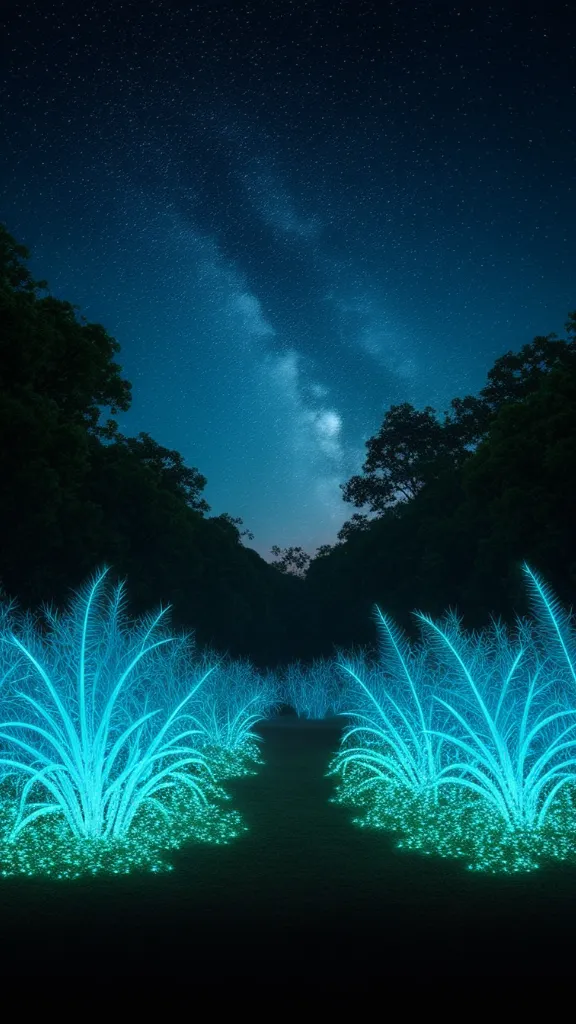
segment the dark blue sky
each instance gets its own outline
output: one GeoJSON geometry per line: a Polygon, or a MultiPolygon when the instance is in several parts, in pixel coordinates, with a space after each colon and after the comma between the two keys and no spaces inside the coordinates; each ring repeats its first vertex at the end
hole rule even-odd
{"type": "Polygon", "coordinates": [[[133,409],[120,423],[125,432],[146,430],[208,476],[206,495],[214,513],[239,514],[256,537],[251,545],[267,557],[272,543],[313,548],[331,541],[354,509],[341,501],[339,485],[360,469],[366,439],[376,432],[389,405],[404,401],[445,411],[452,397],[479,390],[496,356],[561,326],[576,303],[576,64],[571,23],[576,24],[575,3],[317,2],[270,0],[195,3],[40,0],[4,7],[0,179],[0,216],[14,235],[33,250],[32,270],[50,281],[53,294],[79,304],[86,318],[99,321],[121,342],[123,367],[134,388],[133,409]]]}

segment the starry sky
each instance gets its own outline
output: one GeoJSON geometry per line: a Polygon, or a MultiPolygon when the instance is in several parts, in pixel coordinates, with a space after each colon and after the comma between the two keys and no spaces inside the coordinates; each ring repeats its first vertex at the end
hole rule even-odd
{"type": "Polygon", "coordinates": [[[377,431],[389,405],[405,401],[443,413],[452,398],[479,390],[495,357],[562,326],[576,302],[576,62],[570,23],[576,20],[576,3],[463,3],[398,0],[209,0],[203,4],[153,0],[8,0],[0,17],[2,72],[0,95],[0,220],[33,251],[32,271],[49,280],[53,294],[78,304],[87,319],[102,322],[122,345],[121,363],[135,391],[132,409],[119,423],[127,434],[145,430],[207,476],[206,497],[214,513],[241,516],[255,538],[247,543],[269,559],[271,544],[302,546],[308,552],[335,539],[339,527],[356,509],[342,501],[339,485],[361,469],[367,439],[377,431]]]}

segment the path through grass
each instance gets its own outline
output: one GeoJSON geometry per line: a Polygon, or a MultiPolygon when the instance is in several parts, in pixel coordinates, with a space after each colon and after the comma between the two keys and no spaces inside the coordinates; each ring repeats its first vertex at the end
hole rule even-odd
{"type": "Polygon", "coordinates": [[[0,922],[4,970],[24,973],[55,970],[71,973],[180,973],[192,982],[195,976],[208,981],[243,974],[254,984],[291,984],[306,978],[318,985],[341,984],[376,973],[418,976],[435,972],[497,973],[562,969],[561,957],[569,956],[571,944],[564,946],[564,930],[571,926],[576,908],[576,874],[565,866],[519,878],[497,878],[467,874],[461,865],[395,850],[392,837],[351,826],[352,812],[328,802],[334,783],[324,774],[339,740],[338,730],[324,724],[262,725],[264,765],[256,776],[229,782],[234,805],[244,814],[250,831],[234,843],[220,848],[195,846],[177,852],[173,874],[58,883],[9,879],[0,883],[0,922]]]}

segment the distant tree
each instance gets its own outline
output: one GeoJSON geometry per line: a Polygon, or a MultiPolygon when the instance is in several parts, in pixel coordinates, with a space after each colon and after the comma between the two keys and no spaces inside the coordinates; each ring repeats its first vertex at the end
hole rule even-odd
{"type": "Polygon", "coordinates": [[[323,558],[328,556],[334,549],[335,545],[325,544],[318,547],[315,552],[314,558],[323,558]]]}
{"type": "Polygon", "coordinates": [[[373,457],[364,467],[368,479],[349,487],[352,496],[365,500],[370,513],[354,515],[341,529],[338,544],[323,558],[314,558],[306,575],[302,615],[313,637],[324,638],[330,629],[338,641],[364,642],[359,612],[377,601],[409,629],[411,608],[421,607],[438,616],[449,606],[458,606],[470,627],[482,627],[493,613],[512,621],[514,610],[524,609],[517,565],[525,558],[540,568],[566,602],[572,599],[576,586],[575,504],[570,484],[576,473],[576,313],[571,313],[566,327],[567,339],[537,338],[515,355],[510,352],[496,361],[480,394],[454,400],[444,422],[433,422],[430,408],[415,422],[412,408],[404,406],[394,423],[389,415],[383,426],[384,444],[377,437],[366,445],[373,457]],[[408,465],[407,485],[397,501],[393,484],[408,465]],[[386,446],[399,438],[398,457],[386,446]]]}
{"type": "Polygon", "coordinates": [[[358,532],[368,530],[371,520],[367,515],[363,515],[359,513],[354,513],[349,520],[344,523],[337,535],[339,541],[344,542],[350,539],[350,537],[358,532]]]}
{"type": "Polygon", "coordinates": [[[487,436],[490,425],[504,405],[524,400],[537,391],[548,374],[554,369],[571,369],[576,364],[576,311],[569,313],[565,328],[568,340],[559,339],[555,333],[535,337],[532,342],[524,345],[517,354],[510,351],[497,358],[487,377],[487,384],[480,390],[479,395],[453,399],[447,417],[466,445],[474,447],[487,436]]]}
{"type": "MultiPolygon", "coordinates": [[[[235,527],[243,525],[243,519],[240,517],[233,517],[228,513],[221,513],[218,518],[230,524],[235,527]]],[[[252,532],[247,529],[242,531],[237,531],[238,537],[242,537],[246,536],[249,540],[254,540],[254,536],[252,532]]]]}
{"type": "Polygon", "coordinates": [[[457,433],[464,449],[468,451],[473,451],[481,440],[486,436],[491,422],[494,416],[494,412],[488,402],[481,397],[468,395],[463,398],[454,398],[450,404],[450,410],[445,414],[447,422],[451,423],[451,429],[457,433]]]}
{"type": "Polygon", "coordinates": [[[363,476],[357,475],[341,486],[344,500],[352,503],[357,507],[368,507],[371,512],[379,514],[400,503],[412,500],[426,482],[464,453],[464,446],[458,432],[452,423],[441,424],[436,418],[434,409],[428,405],[423,411],[418,411],[409,402],[390,407],[377,435],[366,441],[368,455],[362,467],[363,476]]]}
{"type": "Polygon", "coordinates": [[[573,482],[576,477],[576,365],[571,369],[560,366],[550,370],[542,380],[540,388],[523,400],[503,406],[492,424],[489,435],[463,470],[463,486],[466,497],[459,516],[470,532],[479,536],[475,572],[484,578],[498,576],[506,564],[516,560],[527,560],[541,566],[557,589],[566,594],[576,585],[576,534],[574,528],[576,505],[573,482]]]}
{"type": "MultiPolygon", "coordinates": [[[[488,374],[488,382],[478,395],[453,399],[443,422],[439,421],[432,406],[418,412],[409,402],[393,406],[388,410],[378,433],[365,443],[369,453],[362,467],[362,475],[356,475],[341,486],[344,500],[378,515],[391,508],[414,499],[422,488],[447,470],[460,467],[486,436],[495,417],[506,404],[524,400],[536,392],[547,375],[554,369],[564,368],[569,369],[576,365],[576,311],[569,314],[566,329],[568,340],[559,339],[555,334],[537,337],[517,353],[509,352],[497,359],[488,374]]],[[[352,531],[367,527],[362,516],[343,525],[339,539],[346,539],[352,531]]]]}
{"type": "Polygon", "coordinates": [[[576,364],[576,312],[570,314],[566,326],[567,333],[573,337],[568,341],[560,339],[554,334],[535,337],[532,342],[523,346],[518,353],[509,352],[497,359],[488,374],[488,383],[479,393],[495,414],[506,404],[523,400],[538,390],[544,379],[553,369],[572,369],[576,364]]]}
{"type": "Polygon", "coordinates": [[[200,494],[207,484],[207,479],[195,468],[187,467],[182,456],[178,451],[165,448],[157,442],[146,432],[142,432],[136,437],[121,437],[119,440],[136,459],[156,474],[162,487],[183,498],[188,507],[202,513],[210,512],[210,506],[200,494]]]}
{"type": "Polygon", "coordinates": [[[113,357],[120,348],[101,326],[78,321],[72,305],[41,294],[47,289],[46,282],[34,280],[26,264],[29,254],[2,225],[0,229],[0,479],[3,485],[0,506],[0,574],[7,590],[29,602],[59,595],[66,586],[94,567],[91,563],[98,510],[82,497],[90,470],[90,440],[96,440],[102,430],[113,436],[113,420],[103,427],[98,424],[103,407],[115,412],[129,409],[130,389],[113,357]]]}
{"type": "Polygon", "coordinates": [[[24,262],[29,256],[28,250],[14,240],[4,226],[0,224],[0,389],[24,400],[32,392],[54,402],[62,418],[82,426],[96,434],[113,432],[112,420],[103,426],[99,424],[102,408],[108,407],[113,414],[130,409],[131,385],[121,375],[121,368],[114,358],[120,349],[118,342],[108,334],[102,325],[89,323],[83,318],[78,319],[74,305],[48,295],[41,297],[38,293],[47,288],[46,282],[35,282],[24,262]]]}
{"type": "Polygon", "coordinates": [[[311,556],[306,553],[301,547],[290,547],[283,549],[276,545],[271,547],[271,553],[278,557],[271,564],[281,572],[304,577],[311,560],[311,556]]]}
{"type": "Polygon", "coordinates": [[[0,222],[0,291],[5,294],[14,292],[27,293],[34,298],[38,291],[47,289],[47,281],[35,281],[25,263],[31,256],[27,247],[17,242],[9,232],[4,224],[0,222]]]}
{"type": "Polygon", "coordinates": [[[63,418],[55,402],[32,391],[15,394],[0,386],[0,479],[2,487],[0,506],[0,576],[8,593],[30,603],[59,596],[71,582],[79,582],[82,574],[92,570],[91,555],[96,509],[83,501],[83,491],[90,469],[88,434],[84,428],[63,418]],[[69,576],[76,568],[79,572],[79,580],[69,576]]]}

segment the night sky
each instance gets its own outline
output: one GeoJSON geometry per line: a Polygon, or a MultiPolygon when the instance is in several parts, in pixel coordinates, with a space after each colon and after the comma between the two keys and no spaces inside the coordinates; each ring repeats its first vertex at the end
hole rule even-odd
{"type": "Polygon", "coordinates": [[[576,302],[576,64],[571,21],[576,22],[575,3],[257,0],[182,4],[147,0],[43,0],[3,4],[0,175],[0,217],[14,236],[33,250],[32,271],[50,282],[53,294],[78,304],[86,318],[101,322],[120,343],[122,368],[135,389],[132,410],[119,421],[124,433],[149,432],[209,478],[205,494],[214,514],[239,515],[256,537],[250,545],[269,558],[271,546],[330,544],[354,508],[342,501],[339,485],[360,469],[366,439],[377,431],[389,405],[404,401],[445,411],[452,397],[478,391],[496,357],[562,325],[576,302]]]}

